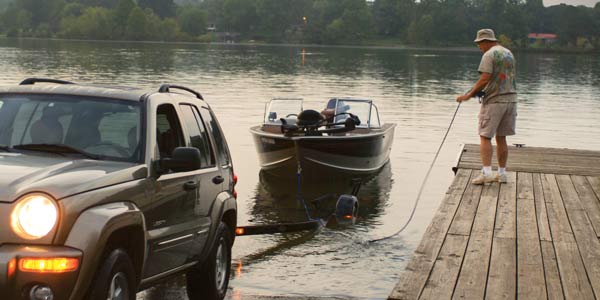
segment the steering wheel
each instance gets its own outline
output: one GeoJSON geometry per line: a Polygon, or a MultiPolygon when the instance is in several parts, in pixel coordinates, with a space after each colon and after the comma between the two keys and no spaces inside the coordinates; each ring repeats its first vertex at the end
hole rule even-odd
{"type": "MultiPolygon", "coordinates": [[[[86,147],[86,151],[88,148],[101,147],[105,147],[109,148],[113,150],[123,157],[130,157],[131,155],[128,150],[128,149],[120,145],[116,144],[112,142],[104,141],[86,147]]],[[[98,154],[100,153],[96,153],[94,154],[98,154]]]]}
{"type": "Polygon", "coordinates": [[[297,117],[298,115],[299,114],[290,113],[292,114],[288,114],[284,117],[287,118],[294,116],[297,117]]]}

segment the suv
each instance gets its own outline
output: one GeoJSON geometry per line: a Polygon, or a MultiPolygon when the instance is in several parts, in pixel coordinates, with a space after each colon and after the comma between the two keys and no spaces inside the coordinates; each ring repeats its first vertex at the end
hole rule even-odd
{"type": "Polygon", "coordinates": [[[59,80],[31,78],[14,87],[0,88],[0,293],[2,299],[95,299],[135,299],[136,292],[149,287],[166,278],[185,273],[187,278],[187,291],[190,299],[222,299],[227,291],[237,216],[235,184],[237,180],[224,136],[212,110],[199,93],[183,86],[164,84],[156,91],[144,91],[130,88],[81,85],[59,80]]]}

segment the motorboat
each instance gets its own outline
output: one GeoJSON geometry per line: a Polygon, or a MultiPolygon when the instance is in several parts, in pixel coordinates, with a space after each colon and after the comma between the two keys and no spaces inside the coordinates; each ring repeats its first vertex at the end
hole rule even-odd
{"type": "Polygon", "coordinates": [[[254,139],[262,170],[271,173],[287,175],[302,174],[306,177],[335,173],[368,174],[377,172],[388,162],[394,135],[395,124],[391,123],[382,124],[377,107],[370,99],[338,98],[330,99],[324,109],[320,112],[312,109],[304,109],[302,98],[275,98],[266,103],[263,123],[250,129],[254,139]]]}

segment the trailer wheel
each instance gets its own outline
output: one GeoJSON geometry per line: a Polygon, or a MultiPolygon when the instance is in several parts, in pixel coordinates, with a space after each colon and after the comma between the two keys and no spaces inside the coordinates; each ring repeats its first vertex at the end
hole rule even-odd
{"type": "Polygon", "coordinates": [[[357,197],[352,195],[341,195],[338,199],[336,206],[336,210],[335,212],[336,218],[339,224],[347,225],[354,224],[356,220],[358,214],[358,210],[359,206],[357,197]]]}

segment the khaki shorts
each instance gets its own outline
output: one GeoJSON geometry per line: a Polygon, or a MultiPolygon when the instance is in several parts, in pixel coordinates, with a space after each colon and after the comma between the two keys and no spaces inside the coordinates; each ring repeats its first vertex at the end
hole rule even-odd
{"type": "Polygon", "coordinates": [[[480,110],[479,117],[478,132],[480,136],[492,138],[496,135],[501,136],[506,136],[515,135],[515,131],[517,112],[517,103],[491,103],[487,104],[482,104],[480,110]]]}

